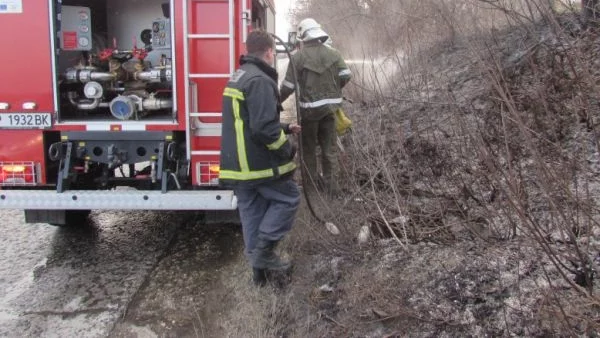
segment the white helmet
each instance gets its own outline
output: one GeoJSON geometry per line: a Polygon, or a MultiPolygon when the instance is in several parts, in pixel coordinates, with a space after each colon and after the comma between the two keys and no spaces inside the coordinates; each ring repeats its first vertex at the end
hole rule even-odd
{"type": "Polygon", "coordinates": [[[328,35],[315,20],[311,18],[306,18],[299,23],[297,28],[297,32],[298,40],[305,42],[317,39],[319,39],[322,43],[330,37],[328,35]]]}

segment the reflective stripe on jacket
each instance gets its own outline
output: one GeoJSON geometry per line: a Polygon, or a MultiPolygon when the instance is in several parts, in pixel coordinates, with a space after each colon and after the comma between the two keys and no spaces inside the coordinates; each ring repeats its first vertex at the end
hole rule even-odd
{"type": "Polygon", "coordinates": [[[273,78],[276,74],[275,70],[258,58],[244,56],[241,62],[241,67],[232,76],[223,93],[223,114],[222,125],[220,182],[224,185],[255,184],[292,173],[296,167],[292,159],[293,153],[292,147],[279,120],[277,82],[273,78]]]}

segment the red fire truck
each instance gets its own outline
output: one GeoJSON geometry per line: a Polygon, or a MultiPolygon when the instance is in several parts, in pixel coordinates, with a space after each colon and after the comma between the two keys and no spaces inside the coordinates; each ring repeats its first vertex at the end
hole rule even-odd
{"type": "Polygon", "coordinates": [[[0,53],[0,208],[24,209],[26,222],[42,222],[60,225],[68,224],[85,216],[93,209],[148,210],[232,210],[238,206],[233,192],[218,188],[221,108],[222,92],[244,49],[245,38],[249,30],[259,28],[274,32],[275,20],[273,0],[0,0],[0,43],[3,47],[0,53]]]}

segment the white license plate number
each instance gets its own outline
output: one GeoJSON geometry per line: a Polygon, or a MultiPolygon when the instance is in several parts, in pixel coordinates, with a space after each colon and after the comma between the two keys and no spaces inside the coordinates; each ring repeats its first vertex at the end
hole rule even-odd
{"type": "Polygon", "coordinates": [[[5,114],[0,114],[0,128],[30,128],[34,129],[41,128],[50,128],[52,124],[51,115],[50,113],[9,113],[5,114]]]}

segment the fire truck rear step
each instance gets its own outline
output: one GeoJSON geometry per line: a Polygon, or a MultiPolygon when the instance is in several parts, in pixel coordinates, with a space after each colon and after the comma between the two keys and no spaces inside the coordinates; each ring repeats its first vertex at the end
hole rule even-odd
{"type": "Polygon", "coordinates": [[[0,209],[6,208],[40,210],[178,210],[233,210],[237,208],[237,199],[231,190],[181,191],[169,191],[165,193],[158,191],[144,191],[120,189],[103,191],[83,190],[70,190],[60,193],[49,190],[36,191],[18,190],[8,190],[0,191],[0,209]]]}

